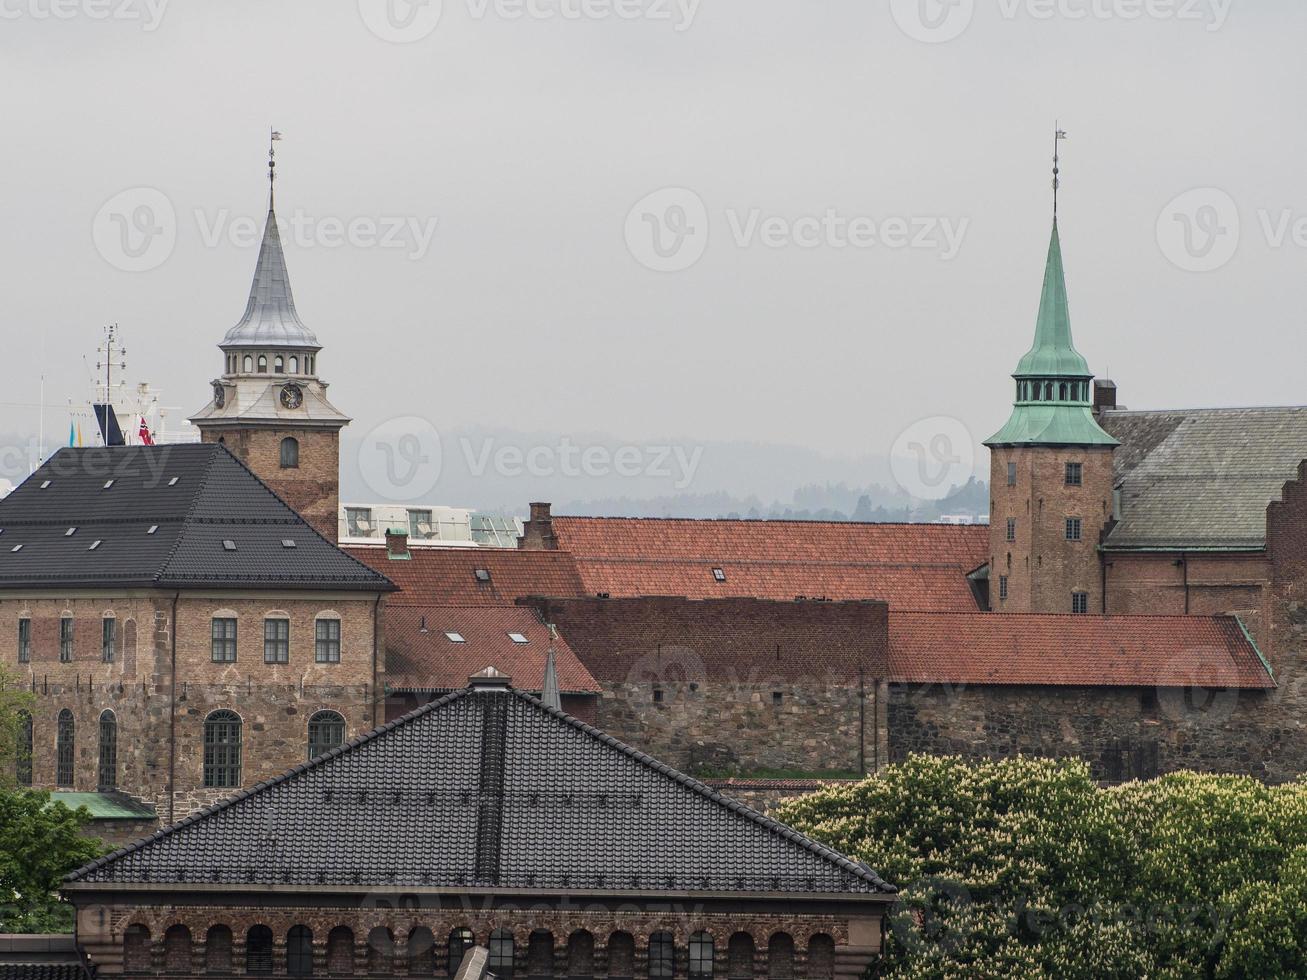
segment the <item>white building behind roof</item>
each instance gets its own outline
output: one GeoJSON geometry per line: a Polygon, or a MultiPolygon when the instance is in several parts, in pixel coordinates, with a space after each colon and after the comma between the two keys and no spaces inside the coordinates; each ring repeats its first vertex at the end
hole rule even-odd
{"type": "Polygon", "coordinates": [[[338,540],[341,545],[383,544],[388,530],[401,530],[407,533],[410,547],[476,547],[517,548],[517,538],[523,534],[523,522],[514,516],[480,513],[472,509],[425,504],[389,504],[345,503],[339,507],[338,524],[338,540]]]}

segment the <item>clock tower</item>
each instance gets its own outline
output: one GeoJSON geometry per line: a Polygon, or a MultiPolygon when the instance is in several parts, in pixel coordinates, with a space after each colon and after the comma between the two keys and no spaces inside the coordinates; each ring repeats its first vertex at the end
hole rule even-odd
{"type": "Polygon", "coordinates": [[[200,430],[202,441],[222,443],[331,542],[336,542],[339,492],[339,433],[350,420],[327,400],[327,384],[318,377],[316,360],[321,348],[315,335],[300,319],[294,304],[271,193],[267,221],[247,306],[241,320],[227,332],[219,346],[224,356],[222,375],[212,382],[212,399],[190,419],[200,430]]]}

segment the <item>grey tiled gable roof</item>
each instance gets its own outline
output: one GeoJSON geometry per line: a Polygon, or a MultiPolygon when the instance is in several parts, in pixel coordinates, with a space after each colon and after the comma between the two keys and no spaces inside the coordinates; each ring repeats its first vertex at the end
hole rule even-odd
{"type": "Polygon", "coordinates": [[[208,883],[264,886],[502,888],[529,891],[549,890],[878,893],[894,891],[873,872],[523,693],[503,688],[457,691],[276,779],[252,788],[73,873],[70,882],[186,884],[200,890],[208,883]]]}
{"type": "Polygon", "coordinates": [[[107,587],[302,589],[387,591],[393,588],[387,579],[327,541],[219,443],[61,449],[0,503],[0,588],[107,587]],[[224,541],[235,542],[235,551],[224,548],[224,541]]]}
{"type": "Polygon", "coordinates": [[[1280,499],[1285,482],[1296,478],[1300,461],[1307,459],[1307,407],[1220,409],[1146,412],[1110,411],[1102,414],[1102,426],[1123,444],[1115,452],[1115,479],[1122,486],[1121,519],[1106,538],[1106,548],[1226,549],[1233,550],[1259,549],[1265,546],[1267,505],[1280,499]]]}

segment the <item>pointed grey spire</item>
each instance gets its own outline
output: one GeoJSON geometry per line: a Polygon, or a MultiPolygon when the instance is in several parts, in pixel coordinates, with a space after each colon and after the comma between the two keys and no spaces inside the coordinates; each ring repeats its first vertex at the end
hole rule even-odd
{"type": "Polygon", "coordinates": [[[266,225],[253,282],[245,312],[240,322],[228,331],[219,347],[226,348],[259,347],[298,348],[316,351],[322,349],[315,335],[299,318],[295,307],[275,214],[270,202],[266,225]]]}
{"type": "Polygon", "coordinates": [[[554,645],[557,635],[556,628],[551,624],[549,625],[550,643],[547,654],[541,698],[542,702],[547,706],[561,711],[562,707],[556,666],[554,645]]]}

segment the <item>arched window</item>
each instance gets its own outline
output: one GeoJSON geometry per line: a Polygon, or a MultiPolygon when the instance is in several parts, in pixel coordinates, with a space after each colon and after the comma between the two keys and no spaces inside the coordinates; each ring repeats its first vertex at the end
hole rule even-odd
{"type": "Polygon", "coordinates": [[[634,974],[634,940],[631,934],[623,931],[611,933],[607,942],[608,976],[612,978],[632,978],[634,974]]]}
{"type": "Polygon", "coordinates": [[[123,968],[125,973],[140,973],[152,971],[151,954],[151,937],[148,928],[140,924],[133,924],[128,926],[124,933],[123,945],[124,949],[124,959],[123,968]]]}
{"type": "Polygon", "coordinates": [[[1053,395],[1054,387],[1052,381],[1046,381],[1044,387],[1044,401],[1052,401],[1054,396],[1053,395]]]}
{"type": "Polygon", "coordinates": [[[255,925],[248,930],[246,942],[246,973],[250,975],[270,975],[273,971],[273,933],[267,925],[255,925]]]}
{"type": "Polygon", "coordinates": [[[375,975],[382,975],[393,974],[394,950],[394,936],[388,928],[379,926],[370,930],[368,937],[367,962],[367,973],[375,975]]]}
{"type": "Polygon", "coordinates": [[[650,978],[669,978],[675,976],[675,949],[673,935],[668,932],[656,932],[650,935],[648,950],[648,974],[650,978]]]}
{"type": "Polygon", "coordinates": [[[280,467],[284,469],[299,467],[299,441],[292,437],[285,437],[280,444],[280,467]]]}
{"type": "Polygon", "coordinates": [[[298,356],[292,355],[289,359],[289,374],[299,374],[299,361],[298,356]]]}
{"type": "Polygon", "coordinates": [[[16,737],[16,775],[17,783],[21,786],[31,786],[33,782],[32,757],[33,751],[33,721],[30,712],[22,709],[18,714],[18,723],[16,737]]]}
{"type": "Polygon", "coordinates": [[[243,356],[242,367],[244,373],[252,373],[253,369],[253,360],[251,355],[247,354],[243,356]]]}
{"type": "Polygon", "coordinates": [[[527,972],[529,977],[541,980],[547,980],[553,976],[554,970],[554,936],[547,930],[535,930],[529,935],[527,955],[527,972]]]}
{"type": "Polygon", "coordinates": [[[308,725],[308,758],[311,760],[344,743],[345,729],[345,720],[339,713],[329,710],[316,712],[310,719],[308,725]]]}
{"type": "Polygon", "coordinates": [[[99,748],[98,787],[102,791],[115,789],[117,783],[117,720],[113,711],[107,709],[99,716],[99,748]]]}
{"type": "Polygon", "coordinates": [[[175,924],[167,929],[164,936],[164,970],[169,973],[188,974],[193,973],[192,958],[192,937],[188,927],[181,924],[175,924]]]}
{"type": "Polygon", "coordinates": [[[498,978],[511,978],[513,974],[514,962],[514,938],[511,931],[503,928],[491,931],[488,948],[489,952],[487,964],[488,971],[498,978]]]}
{"type": "Polygon", "coordinates": [[[262,354],[258,356],[257,364],[258,362],[258,373],[267,373],[267,356],[262,354]]]}
{"type": "Polygon", "coordinates": [[[568,940],[567,949],[567,976],[573,980],[590,980],[594,974],[594,937],[589,931],[581,930],[571,934],[568,940]]]}
{"type": "Polygon", "coordinates": [[[288,931],[286,943],[287,971],[288,976],[311,976],[313,972],[312,930],[303,925],[295,925],[288,931]]]}
{"type": "Polygon", "coordinates": [[[59,712],[57,723],[56,760],[57,764],[56,775],[56,784],[61,787],[72,787],[74,783],[75,724],[72,712],[65,708],[59,712]]]}
{"type": "Polygon", "coordinates": [[[713,976],[714,969],[714,954],[715,950],[713,937],[708,932],[699,931],[692,934],[689,941],[689,976],[696,978],[707,978],[713,976]]]}
{"type": "Polygon", "coordinates": [[[282,355],[277,355],[274,360],[274,373],[280,374],[284,373],[284,359],[282,355]]]}
{"type": "Polygon", "coordinates": [[[1068,401],[1068,385],[1063,381],[1059,386],[1059,401],[1068,401]]]}
{"type": "Polygon", "coordinates": [[[835,947],[833,938],[826,934],[816,934],[810,940],[808,950],[807,977],[811,980],[830,980],[834,975],[834,957],[835,947]]]}
{"type": "Polygon", "coordinates": [[[205,968],[207,973],[229,973],[232,969],[232,933],[229,927],[222,925],[214,925],[208,930],[205,941],[205,968]]]}
{"type": "Polygon", "coordinates": [[[768,947],[768,976],[774,980],[788,980],[794,976],[794,943],[792,938],[788,933],[780,932],[770,936],[768,947]]]}
{"type": "Polygon", "coordinates": [[[337,926],[331,930],[328,936],[327,951],[327,968],[329,973],[337,975],[351,975],[355,972],[354,967],[354,936],[352,930],[344,926],[337,926]]]}
{"type": "Polygon", "coordinates": [[[435,971],[435,946],[434,937],[430,929],[419,926],[412,929],[409,933],[406,949],[408,959],[407,973],[412,976],[433,976],[435,971]]]}
{"type": "Polygon", "coordinates": [[[238,715],[228,710],[219,710],[211,713],[204,722],[204,743],[203,782],[205,787],[216,788],[232,788],[241,786],[241,754],[242,722],[238,715]]]}
{"type": "Polygon", "coordinates": [[[469,928],[456,928],[450,934],[448,943],[449,947],[447,970],[449,976],[455,976],[465,955],[475,944],[473,934],[469,928]]]}
{"type": "Polygon", "coordinates": [[[746,980],[754,975],[755,944],[751,934],[743,932],[737,932],[731,938],[728,945],[728,972],[730,977],[739,980],[746,980]]]}

